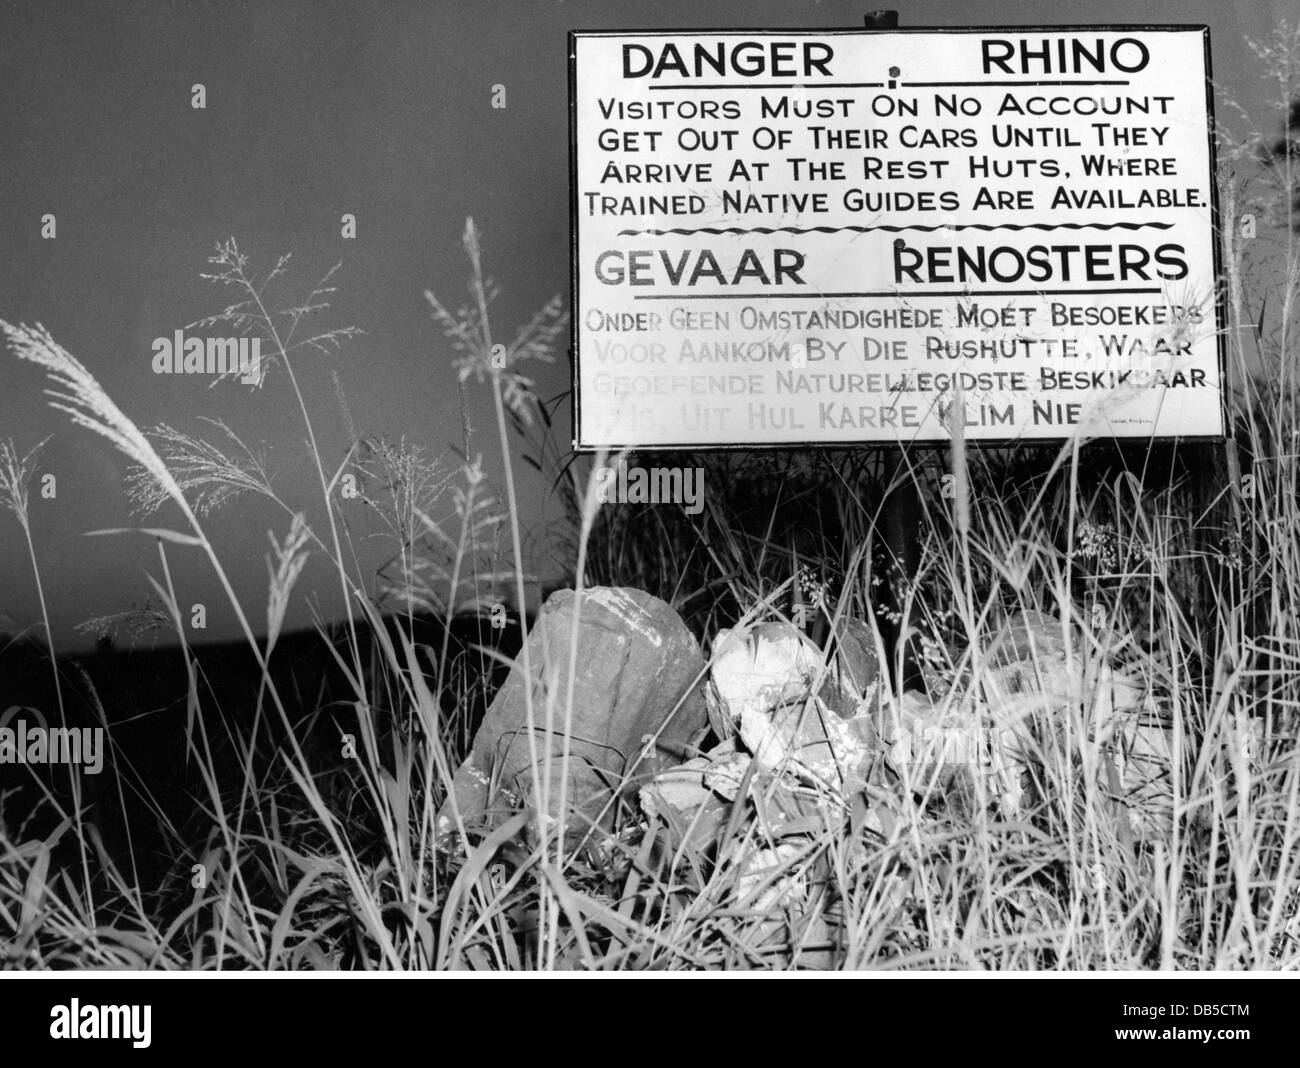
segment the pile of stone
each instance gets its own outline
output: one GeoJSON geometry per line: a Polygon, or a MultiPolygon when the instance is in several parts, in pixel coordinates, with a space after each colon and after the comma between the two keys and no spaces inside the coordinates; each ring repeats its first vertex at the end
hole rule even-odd
{"type": "Polygon", "coordinates": [[[927,690],[893,693],[881,670],[881,646],[871,626],[857,619],[837,619],[825,650],[787,621],[757,621],[716,633],[707,666],[696,641],[669,604],[640,591],[618,587],[558,592],[547,601],[527,641],[533,692],[528,700],[521,657],[488,712],[440,816],[440,830],[456,837],[483,832],[526,805],[534,805],[579,837],[613,829],[620,805],[635,805],[665,826],[674,848],[736,865],[754,907],[806,898],[814,891],[806,872],[766,881],[761,873],[785,866],[826,829],[852,819],[887,840],[897,831],[901,809],[956,792],[1012,818],[1026,815],[1045,723],[1081,727],[1092,757],[1105,763],[1115,811],[1127,816],[1126,833],[1137,839],[1166,831],[1171,814],[1168,734],[1137,680],[1087,652],[1076,629],[1041,614],[1014,615],[983,648],[947,650],[947,667],[929,676],[927,690]],[[759,834],[738,837],[744,856],[715,855],[736,804],[751,803],[759,834]]]}

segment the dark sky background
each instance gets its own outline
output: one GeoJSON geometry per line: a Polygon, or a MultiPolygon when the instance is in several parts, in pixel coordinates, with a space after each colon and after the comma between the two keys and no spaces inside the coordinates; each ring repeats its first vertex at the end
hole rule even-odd
{"type": "MultiPolygon", "coordinates": [[[[40,322],[95,375],[127,415],[143,427],[162,422],[206,434],[201,417],[221,417],[267,456],[277,489],[323,530],[323,511],[287,380],[278,374],[259,392],[194,376],[155,376],[150,370],[151,341],[222,307],[229,293],[198,279],[215,242],[233,235],[262,271],[284,252],[294,253],[282,298],[299,297],[330,267],[342,260],[328,325],[355,325],[366,332],[336,356],[305,359],[298,367],[327,457],[338,463],[348,434],[330,372],[336,370],[355,428],[442,449],[461,440],[452,351],[429,316],[426,287],[454,306],[464,300],[467,265],[459,242],[467,214],[483,231],[485,263],[503,291],[494,309],[495,330],[509,335],[554,293],[568,299],[568,190],[566,32],[570,29],[854,27],[870,4],[798,0],[647,2],[440,0],[377,3],[255,2],[0,2],[0,319],[40,322]],[[340,215],[357,215],[358,239],[340,239],[340,215]],[[45,212],[57,214],[57,240],[39,238],[45,212]],[[206,111],[189,106],[193,83],[207,86],[206,111]],[[506,86],[507,108],[491,108],[492,85],[506,86]]],[[[0,434],[24,451],[51,434],[36,471],[58,477],[56,500],[32,499],[32,526],[59,649],[87,644],[74,624],[145,601],[159,564],[153,541],[139,536],[86,538],[89,529],[135,525],[123,487],[125,460],[106,443],[45,406],[41,371],[0,352],[0,434]]],[[[1297,19],[1296,0],[1192,0],[1071,4],[999,0],[944,0],[901,7],[903,26],[1038,25],[1085,23],[1208,23],[1216,79],[1262,129],[1280,131],[1280,115],[1244,38],[1264,38],[1282,18],[1297,19]]],[[[236,502],[216,514],[208,528],[254,621],[264,617],[268,529],[283,537],[288,520],[268,504],[236,502]]],[[[41,615],[20,529],[8,513],[0,513],[0,631],[34,626],[41,615]]],[[[233,617],[199,553],[174,547],[169,557],[182,602],[208,605],[208,639],[233,636],[233,617]]],[[[304,573],[290,626],[310,621],[305,593],[326,619],[339,612],[337,583],[319,559],[304,573]]],[[[470,385],[473,451],[482,451],[489,478],[499,479],[501,465],[486,385],[470,385]]],[[[521,515],[532,528],[544,518],[545,483],[523,469],[521,515]]],[[[357,550],[365,569],[392,551],[357,514],[357,550]]],[[[537,368],[541,395],[551,399],[569,388],[563,352],[555,367],[537,368]]],[[[554,571],[541,537],[531,566],[544,577],[554,571]]],[[[1221,107],[1219,124],[1244,134],[1243,120],[1221,107]]],[[[565,446],[571,433],[566,404],[556,431],[565,446]]]]}

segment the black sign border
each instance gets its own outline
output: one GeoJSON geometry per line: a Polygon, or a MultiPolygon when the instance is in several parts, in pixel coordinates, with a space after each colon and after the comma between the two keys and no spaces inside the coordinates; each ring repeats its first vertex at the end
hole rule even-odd
{"type": "MultiPolygon", "coordinates": [[[[636,443],[589,445],[580,444],[581,408],[578,374],[579,299],[577,153],[576,44],[579,37],[714,35],[801,35],[832,36],[931,33],[949,34],[1122,32],[1171,33],[1200,32],[1204,53],[1217,362],[1219,371],[1219,430],[1218,434],[1126,436],[1097,434],[1087,441],[1111,441],[1118,444],[1163,443],[1224,443],[1229,425],[1227,409],[1227,305],[1223,282],[1222,248],[1215,109],[1210,27],[1204,23],[1170,24],[1077,24],[1038,26],[918,26],[902,28],[714,28],[569,30],[567,36],[569,107],[570,265],[570,374],[573,424],[572,451],[576,454],[629,451],[669,452],[870,449],[893,450],[945,447],[946,439],[936,438],[843,440],[839,441],[712,443],[636,443]]],[[[1055,437],[966,439],[966,447],[991,448],[1048,447],[1070,441],[1070,435],[1055,437]]]]}

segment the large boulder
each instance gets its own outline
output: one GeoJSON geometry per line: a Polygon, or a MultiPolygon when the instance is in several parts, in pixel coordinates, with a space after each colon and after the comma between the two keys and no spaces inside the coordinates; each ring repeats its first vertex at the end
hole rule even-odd
{"type": "Polygon", "coordinates": [[[572,834],[612,825],[615,795],[638,787],[666,768],[681,763],[706,732],[707,716],[701,685],[705,667],[697,642],[671,606],[646,592],[625,588],[594,587],[583,591],[580,600],[573,590],[558,591],[546,601],[526,641],[533,678],[533,721],[530,729],[521,652],[474,738],[470,753],[455,775],[452,793],[437,817],[440,834],[458,830],[457,815],[468,831],[482,831],[508,813],[539,803],[534,783],[544,785],[549,767],[550,793],[538,806],[552,816],[559,817],[564,769],[566,711],[575,611],[579,611],[567,767],[567,826],[572,834]],[[536,780],[532,752],[536,752],[536,780]]]}

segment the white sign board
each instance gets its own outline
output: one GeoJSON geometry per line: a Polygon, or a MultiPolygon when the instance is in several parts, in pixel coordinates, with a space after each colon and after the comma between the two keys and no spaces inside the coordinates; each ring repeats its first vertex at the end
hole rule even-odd
{"type": "Polygon", "coordinates": [[[576,446],[709,447],[946,441],[959,419],[968,439],[985,443],[1061,438],[1076,432],[1122,438],[1222,436],[1223,430],[1208,32],[1203,26],[921,31],[574,32],[570,44],[576,446]]]}

